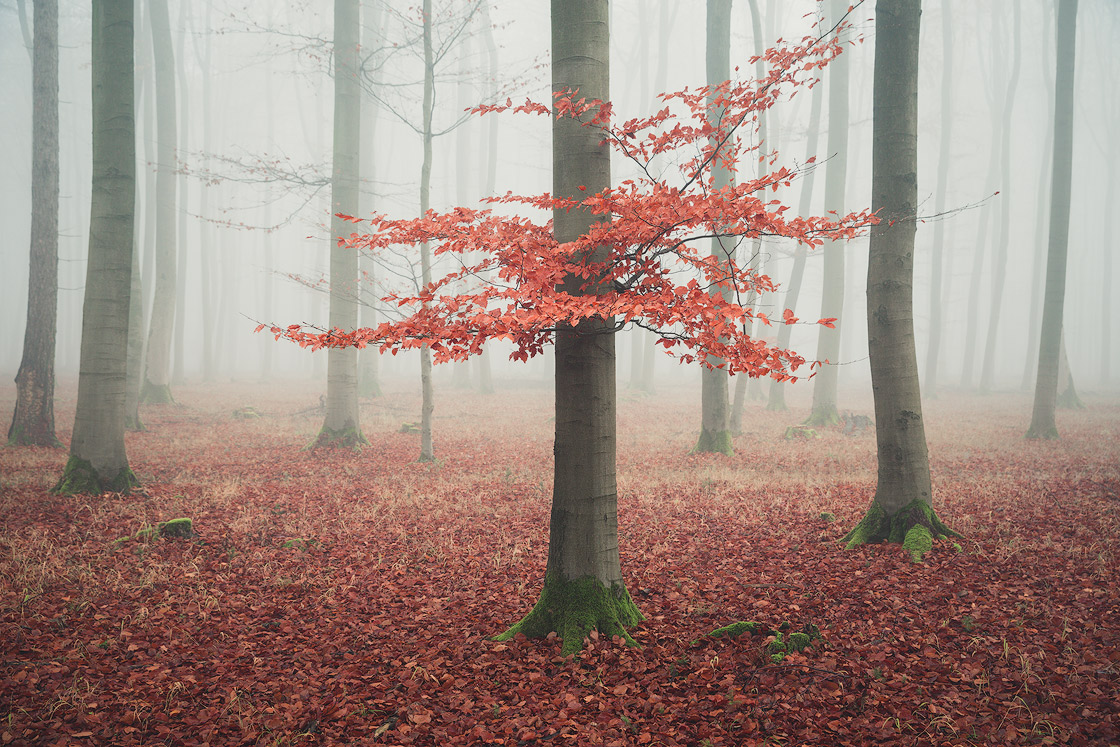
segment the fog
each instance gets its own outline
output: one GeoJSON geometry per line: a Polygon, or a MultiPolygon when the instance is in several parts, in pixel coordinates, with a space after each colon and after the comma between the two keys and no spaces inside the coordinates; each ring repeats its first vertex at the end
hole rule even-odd
{"type": "MultiPolygon", "coordinates": [[[[190,380],[203,376],[204,312],[214,311],[215,374],[219,379],[324,379],[326,352],[312,353],[252,331],[258,323],[326,325],[332,131],[331,4],[169,0],[177,80],[179,193],[182,343],[173,349],[177,374],[190,380]]],[[[945,389],[976,389],[990,317],[993,264],[1004,206],[1010,206],[1009,251],[995,353],[994,390],[1019,391],[1038,362],[1027,355],[1032,326],[1040,324],[1039,264],[1046,249],[1054,66],[1054,3],[1047,0],[952,2],[952,134],[945,208],[935,206],[942,122],[942,1],[927,0],[923,14],[919,106],[919,192],[925,221],[918,230],[914,303],[919,369],[926,373],[932,236],[940,220],[946,237],[939,386],[945,389]],[[1021,14],[1021,63],[1009,128],[1001,122],[1011,69],[1014,8],[1021,14]],[[990,171],[1005,140],[1010,142],[1010,175],[990,171]]],[[[1073,375],[1082,391],[1114,391],[1120,378],[1120,325],[1109,324],[1111,287],[1116,283],[1111,215],[1120,210],[1115,181],[1120,152],[1112,133],[1120,129],[1119,64],[1113,43],[1120,30],[1120,11],[1112,0],[1082,0],[1078,31],[1073,200],[1065,317],[1066,342],[1073,375]]],[[[418,132],[423,71],[415,39],[416,10],[394,1],[378,29],[364,30],[366,61],[379,101],[364,114],[362,187],[366,208],[399,217],[418,214],[422,142],[418,132]]],[[[61,183],[57,365],[60,378],[77,373],[90,206],[90,11],[87,2],[60,1],[60,159],[61,183]]],[[[31,203],[31,64],[15,0],[0,0],[0,253],[1,375],[14,378],[20,359],[27,298],[31,203]]],[[[465,108],[499,98],[549,100],[549,9],[542,1],[496,2],[489,9],[499,62],[497,80],[489,80],[482,18],[474,19],[437,65],[435,130],[454,126],[465,108]]],[[[612,100],[623,119],[652,112],[661,76],[667,91],[704,85],[704,5],[697,0],[670,2],[620,0],[611,5],[612,100]]],[[[846,209],[857,210],[870,204],[874,2],[865,4],[853,15],[851,101],[846,209]]],[[[488,117],[474,116],[435,140],[431,206],[476,205],[487,189],[488,117]]],[[[551,190],[550,128],[546,118],[499,114],[495,193],[535,194],[551,190]]],[[[148,309],[152,284],[155,157],[152,50],[145,9],[137,13],[138,235],[148,309]]],[[[868,375],[864,297],[867,239],[848,244],[840,371],[842,387],[866,386],[868,375]]],[[[826,84],[782,102],[771,114],[765,151],[777,151],[779,165],[805,161],[811,96],[826,96],[826,84]]],[[[764,43],[804,36],[821,4],[810,1],[761,0],[764,43]]],[[[732,65],[748,77],[756,45],[747,2],[733,6],[732,65]]],[[[507,363],[509,348],[495,343],[492,356],[497,379],[547,381],[549,362],[507,363]]],[[[811,255],[797,313],[816,319],[822,287],[820,256],[811,255]]],[[[792,267],[792,245],[764,243],[769,274],[784,284],[792,267]]],[[[699,382],[699,371],[658,354],[655,381],[699,382]]],[[[437,42],[469,2],[436,2],[437,42]]],[[[409,378],[417,370],[413,354],[384,358],[383,374],[409,378]]],[[[796,328],[791,347],[814,360],[816,327],[796,328]]],[[[412,282],[382,267],[376,297],[412,282]]],[[[618,381],[628,378],[632,333],[619,339],[618,381]]],[[[635,172],[619,158],[613,165],[615,183],[635,172]]],[[[826,159],[827,106],[816,156],[826,159]]],[[[822,210],[824,179],[817,179],[813,211],[822,210]]],[[[777,195],[796,207],[800,184],[777,195]]],[[[437,387],[450,379],[450,366],[437,366],[437,387]]],[[[765,302],[780,315],[781,293],[765,302]]]]}

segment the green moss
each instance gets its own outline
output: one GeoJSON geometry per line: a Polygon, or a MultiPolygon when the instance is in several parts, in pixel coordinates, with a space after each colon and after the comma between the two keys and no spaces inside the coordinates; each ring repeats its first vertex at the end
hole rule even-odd
{"type": "Polygon", "coordinates": [[[520,633],[530,638],[542,638],[555,631],[562,638],[561,654],[565,656],[576,653],[582,649],[584,640],[593,629],[606,636],[620,636],[630,645],[638,645],[625,628],[639,623],[643,618],[624,585],[616,584],[609,589],[597,579],[589,576],[569,581],[553,573],[546,576],[541,595],[533,609],[520,621],[493,639],[498,641],[507,640],[520,633]]]}
{"type": "Polygon", "coordinates": [[[139,484],[134,473],[126,466],[111,478],[105,478],[100,475],[88,460],[71,455],[59,481],[51,491],[63,495],[85,494],[96,495],[104,492],[127,493],[139,484]]]}
{"type": "Polygon", "coordinates": [[[842,422],[839,413],[834,405],[825,405],[813,409],[808,417],[801,425],[815,427],[821,427],[838,425],[842,422]]]}
{"type": "Polygon", "coordinates": [[[147,404],[173,404],[174,400],[169,385],[157,385],[145,379],[141,388],[140,397],[140,402],[147,404]]]}
{"type": "Polygon", "coordinates": [[[809,646],[812,640],[809,634],[802,632],[797,632],[790,634],[787,645],[790,652],[798,652],[802,651],[809,646]]]}
{"type": "Polygon", "coordinates": [[[901,544],[909,551],[914,562],[920,562],[925,553],[931,548],[933,540],[962,536],[941,522],[929,503],[916,499],[891,517],[882,510],[878,502],[874,501],[862,520],[843,539],[848,550],[862,545],[883,542],[901,544]]]}
{"type": "Polygon", "coordinates": [[[819,518],[827,522],[832,522],[836,519],[835,515],[829,512],[822,512],[819,514],[819,518]]]}
{"type": "Polygon", "coordinates": [[[361,447],[369,445],[369,442],[359,428],[350,426],[336,430],[330,429],[324,426],[313,440],[304,449],[310,451],[320,448],[343,448],[355,451],[360,451],[361,447]]]}
{"type": "Polygon", "coordinates": [[[809,440],[819,438],[819,434],[812,428],[805,425],[796,425],[787,427],[783,437],[786,440],[809,440]]]}
{"type": "Polygon", "coordinates": [[[52,431],[39,434],[39,437],[26,431],[22,425],[13,424],[9,431],[9,435],[7,443],[8,446],[42,446],[58,448],[63,446],[52,431]]]}
{"type": "Polygon", "coordinates": [[[193,527],[193,523],[191,518],[179,518],[160,523],[157,528],[160,536],[166,537],[187,538],[194,536],[193,527]]]}
{"type": "Polygon", "coordinates": [[[699,439],[691,453],[719,453],[729,456],[733,456],[733,438],[730,430],[716,431],[711,431],[706,429],[702,429],[699,439]]]}
{"type": "Polygon", "coordinates": [[[246,406],[233,411],[232,417],[237,420],[246,420],[257,419],[261,417],[259,413],[252,407],[246,406]]]}
{"type": "Polygon", "coordinates": [[[713,638],[736,637],[746,633],[754,634],[762,627],[758,623],[740,621],[729,625],[718,628],[710,632],[708,636],[713,638]]]}

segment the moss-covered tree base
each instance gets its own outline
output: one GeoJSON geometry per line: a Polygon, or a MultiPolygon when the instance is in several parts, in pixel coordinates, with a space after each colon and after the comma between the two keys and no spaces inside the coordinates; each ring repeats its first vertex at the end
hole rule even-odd
{"type": "Polygon", "coordinates": [[[173,404],[174,400],[172,396],[170,386],[165,384],[163,385],[155,384],[145,379],[142,385],[140,395],[140,402],[146,404],[173,404]]]}
{"type": "Polygon", "coordinates": [[[38,429],[34,432],[13,422],[9,430],[7,444],[9,446],[41,446],[53,448],[58,448],[63,446],[52,430],[38,429]]]}
{"type": "Polygon", "coordinates": [[[1025,437],[1030,440],[1042,439],[1047,440],[1054,440],[1060,438],[1056,425],[1052,423],[1041,426],[1036,426],[1033,422],[1025,437]]]}
{"type": "Polygon", "coordinates": [[[147,428],[143,423],[138,413],[137,414],[131,415],[126,414],[125,423],[125,430],[131,432],[146,432],[147,428]]]}
{"type": "Polygon", "coordinates": [[[843,422],[835,405],[829,405],[814,408],[807,419],[803,423],[803,425],[813,427],[821,427],[838,425],[843,422]]]}
{"type": "Polygon", "coordinates": [[[1086,406],[1080,398],[1075,388],[1071,379],[1067,387],[1057,395],[1056,403],[1056,407],[1062,409],[1068,409],[1081,410],[1086,409],[1086,406]]]}
{"type": "Polygon", "coordinates": [[[321,448],[343,448],[358,452],[364,446],[370,445],[368,441],[360,429],[349,427],[336,430],[330,429],[324,426],[313,440],[306,446],[304,450],[313,450],[321,448]]]}
{"type": "Polygon", "coordinates": [[[886,542],[901,544],[910,554],[913,562],[921,562],[923,555],[931,549],[933,540],[962,536],[942,523],[928,503],[916,499],[891,517],[886,514],[877,502],[873,503],[861,522],[842,539],[848,549],[867,544],[886,542]]]}
{"type": "Polygon", "coordinates": [[[127,493],[133,488],[139,486],[139,482],[133,472],[126,466],[113,477],[102,477],[88,461],[71,454],[61,478],[51,492],[64,495],[85,494],[95,495],[105,492],[127,493]]]}
{"type": "Polygon", "coordinates": [[[620,584],[608,589],[598,579],[587,577],[569,581],[550,573],[546,578],[540,599],[529,613],[519,622],[493,639],[499,641],[511,639],[519,633],[531,638],[542,638],[555,631],[562,639],[561,655],[578,653],[582,649],[584,640],[593,629],[606,636],[620,636],[630,645],[638,645],[625,629],[642,621],[643,617],[624,586],[620,584]]]}
{"type": "Polygon", "coordinates": [[[729,456],[733,456],[733,439],[731,431],[727,430],[723,431],[713,431],[706,429],[702,429],[699,439],[691,453],[719,453],[729,456]]]}

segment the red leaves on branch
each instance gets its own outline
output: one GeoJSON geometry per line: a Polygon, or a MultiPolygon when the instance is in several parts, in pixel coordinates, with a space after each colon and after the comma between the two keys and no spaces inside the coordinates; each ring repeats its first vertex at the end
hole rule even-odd
{"type": "MultiPolygon", "coordinates": [[[[842,52],[837,36],[831,34],[765,52],[769,72],[762,80],[721,84],[661,95],[665,106],[654,115],[614,124],[611,104],[579,97],[577,90],[554,94],[551,109],[533,102],[478,107],[479,114],[508,111],[573,118],[602,132],[605,143],[638,166],[643,174],[602,192],[577,199],[548,195],[491,197],[487,209],[456,208],[411,219],[371,218],[368,234],[356,233],[344,242],[355,249],[382,255],[427,242],[437,257],[453,258],[454,270],[417,291],[392,293],[381,300],[399,308],[404,318],[357,330],[270,327],[272,333],[311,348],[375,345],[387,352],[429,345],[437,362],[463,358],[478,352],[487,340],[507,340],[515,345],[514,358],[522,360],[540,353],[556,329],[593,318],[612,320],[616,328],[636,326],[656,331],[664,348],[685,363],[720,358],[729,372],[791,380],[805,358],[750,336],[754,318],[769,326],[771,320],[754,309],[759,297],[776,289],[773,281],[734,257],[715,259],[708,251],[712,237],[729,246],[754,238],[785,238],[816,248],[825,240],[850,239],[878,220],[867,211],[828,217],[790,217],[788,206],[764,195],[791,184],[801,171],[787,167],[722,188],[714,187],[713,170],[717,163],[733,171],[740,160],[754,150],[742,133],[757,126],[757,114],[816,80],[811,75],[842,52]],[[601,218],[578,240],[561,245],[554,240],[551,223],[522,215],[581,209],[601,218]],[[663,162],[678,164],[676,169],[664,169],[663,162]]],[[[788,310],[782,322],[797,322],[788,310]]],[[[773,154],[754,154],[773,163],[773,154]]]]}

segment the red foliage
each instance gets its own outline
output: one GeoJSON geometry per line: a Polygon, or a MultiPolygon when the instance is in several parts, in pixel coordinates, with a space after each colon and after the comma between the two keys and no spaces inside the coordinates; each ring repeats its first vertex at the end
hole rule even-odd
{"type": "MultiPolygon", "coordinates": [[[[396,433],[393,407],[415,407],[401,396],[364,409],[370,446],[359,456],[299,451],[321,420],[317,414],[291,416],[308,401],[256,385],[222,389],[180,388],[181,406],[146,410],[150,433],[129,434],[131,462],[146,484],[146,495],[63,498],[47,493],[67,458],[61,449],[0,449],[0,703],[0,744],[176,745],[485,744],[760,745],[764,743],[850,745],[1112,744],[1120,741],[1120,604],[1118,443],[1099,434],[1115,427],[1120,410],[1105,401],[1062,424],[1063,441],[1036,445],[1021,440],[1022,397],[1004,401],[1002,410],[977,419],[972,402],[936,401],[927,411],[940,515],[968,535],[959,552],[942,542],[917,566],[896,546],[844,550],[834,540],[862,516],[875,484],[873,439],[847,438],[834,429],[810,444],[780,441],[788,417],[756,409],[732,459],[685,455],[696,434],[680,429],[696,405],[688,397],[621,402],[619,458],[625,581],[648,620],[633,630],[641,650],[600,638],[566,662],[557,641],[487,640],[520,617],[537,596],[546,556],[551,404],[545,391],[505,392],[500,400],[460,395],[448,401],[442,465],[416,464],[414,436],[396,433]],[[825,639],[776,666],[765,660],[758,638],[702,639],[709,630],[739,620],[782,621],[820,626],[825,639]],[[117,541],[144,525],[192,515],[198,535],[194,540],[117,541]],[[263,418],[236,422],[229,413],[250,401],[263,418]]],[[[0,391],[0,408],[11,408],[14,386],[0,391]]],[[[65,414],[58,435],[70,436],[65,414]]]]}
{"type": "MultiPolygon", "coordinates": [[[[744,178],[728,187],[715,188],[712,171],[718,163],[735,172],[737,163],[759,146],[747,146],[743,132],[757,127],[757,114],[816,80],[815,73],[843,50],[834,32],[766,51],[769,74],[760,81],[732,82],[660,96],[666,106],[652,116],[614,123],[611,104],[586,100],[571,91],[555,95],[552,108],[533,102],[481,107],[478,112],[511,111],[576,119],[584,126],[600,129],[609,146],[638,166],[643,175],[577,201],[551,195],[493,197],[488,203],[513,210],[513,215],[462,207],[413,219],[372,218],[370,235],[355,233],[346,242],[355,249],[378,253],[427,242],[435,245],[434,255],[452,258],[456,270],[413,293],[393,294],[382,300],[406,310],[406,319],[384,322],[375,329],[310,331],[299,325],[270,327],[274,334],[313,348],[376,345],[385,351],[429,345],[437,362],[464,358],[479,351],[488,339],[505,339],[517,345],[513,357],[522,360],[539,353],[559,325],[573,325],[589,317],[613,318],[618,328],[632,324],[659,332],[661,343],[683,361],[721,359],[729,372],[791,380],[805,358],[750,335],[752,321],[771,322],[753,307],[757,296],[774,290],[774,283],[742,260],[719,261],[708,253],[709,240],[719,235],[729,245],[763,237],[782,237],[815,247],[827,239],[849,239],[877,221],[868,211],[830,217],[787,217],[788,207],[766,195],[796,178],[800,171],[783,166],[760,178],[744,178]],[[530,219],[519,213],[542,215],[581,208],[604,218],[576,241],[560,244],[553,237],[551,221],[530,219]]],[[[759,155],[773,165],[776,154],[759,155]]]]}

